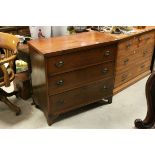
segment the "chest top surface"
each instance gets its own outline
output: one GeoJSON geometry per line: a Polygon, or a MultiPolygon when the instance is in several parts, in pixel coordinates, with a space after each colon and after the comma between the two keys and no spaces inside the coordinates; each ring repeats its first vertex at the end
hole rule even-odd
{"type": "Polygon", "coordinates": [[[93,45],[97,45],[97,44],[114,42],[115,40],[116,39],[112,36],[107,35],[109,34],[105,34],[98,32],[93,31],[91,32],[85,32],[83,33],[66,36],[56,37],[45,39],[40,39],[29,41],[29,43],[28,44],[34,48],[40,53],[44,55],[49,54],[55,54],[62,51],[68,50],[85,47],[93,45]]]}

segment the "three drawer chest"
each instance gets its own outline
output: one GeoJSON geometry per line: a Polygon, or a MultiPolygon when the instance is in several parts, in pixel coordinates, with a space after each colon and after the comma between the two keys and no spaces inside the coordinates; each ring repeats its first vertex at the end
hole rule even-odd
{"type": "Polygon", "coordinates": [[[100,101],[111,103],[113,94],[114,83],[115,63],[115,59],[117,48],[117,44],[113,37],[99,32],[84,32],[84,33],[67,36],[56,37],[47,39],[43,39],[33,40],[28,43],[30,52],[32,71],[32,76],[33,98],[34,102],[44,113],[47,119],[48,124],[51,125],[59,115],[77,108],[93,103],[100,101]]]}

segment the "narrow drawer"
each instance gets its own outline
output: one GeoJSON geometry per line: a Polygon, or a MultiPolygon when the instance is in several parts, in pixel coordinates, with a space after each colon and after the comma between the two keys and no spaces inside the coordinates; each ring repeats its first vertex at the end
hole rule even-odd
{"type": "Polygon", "coordinates": [[[117,73],[115,79],[115,88],[120,85],[123,84],[139,75],[142,73],[144,73],[146,71],[150,70],[150,61],[146,60],[146,62],[143,62],[135,65],[134,68],[130,68],[130,69],[122,73],[121,74],[117,73]]]}
{"type": "Polygon", "coordinates": [[[67,90],[72,89],[76,87],[78,87],[87,83],[92,82],[98,80],[104,79],[113,76],[114,64],[113,62],[107,62],[102,64],[89,67],[82,69],[77,70],[65,73],[56,75],[49,78],[49,94],[54,94],[62,92],[67,90]]]}
{"type": "Polygon", "coordinates": [[[149,61],[151,63],[152,56],[153,52],[153,48],[151,46],[149,47],[147,46],[146,48],[142,48],[138,50],[137,50],[135,54],[121,59],[117,59],[116,68],[116,73],[120,73],[126,71],[124,70],[128,70],[128,68],[132,68],[136,66],[138,64],[145,61],[149,61]]]}
{"type": "Polygon", "coordinates": [[[145,72],[146,71],[150,70],[150,67],[151,63],[147,61],[145,62],[144,62],[139,65],[138,66],[136,70],[137,75],[138,75],[145,72]]]}
{"type": "Polygon", "coordinates": [[[122,58],[130,55],[134,55],[140,48],[148,48],[146,47],[150,46],[154,47],[154,33],[151,32],[149,33],[138,36],[136,36],[130,39],[123,41],[118,44],[118,50],[117,59],[121,59],[122,58]]]}
{"type": "Polygon", "coordinates": [[[143,34],[138,37],[139,45],[142,46],[145,44],[145,45],[150,43],[154,42],[154,32],[151,32],[143,34]]]}
{"type": "Polygon", "coordinates": [[[128,57],[132,55],[134,55],[138,52],[138,48],[136,48],[138,47],[134,48],[131,50],[123,49],[119,49],[117,53],[117,60],[119,60],[123,58],[128,57]]]}
{"type": "Polygon", "coordinates": [[[154,43],[149,43],[151,44],[145,45],[139,48],[139,50],[141,54],[142,57],[144,58],[148,56],[148,55],[152,55],[154,50],[154,45],[155,47],[154,43]]]}
{"type": "Polygon", "coordinates": [[[93,83],[89,85],[75,89],[71,91],[66,92],[59,94],[51,96],[50,97],[49,99],[50,103],[50,112],[53,113],[61,113],[78,107],[89,104],[102,99],[108,97],[112,96],[113,83],[113,79],[111,77],[110,79],[93,83]]]}
{"type": "Polygon", "coordinates": [[[105,61],[113,61],[114,59],[114,55],[116,50],[116,46],[115,45],[111,45],[106,47],[95,48],[88,50],[83,50],[75,52],[62,55],[49,58],[48,57],[47,64],[47,69],[48,75],[52,75],[63,72],[71,71],[75,69],[80,68],[84,66],[87,66],[104,62],[105,61]]]}
{"type": "Polygon", "coordinates": [[[115,88],[120,85],[125,83],[131,79],[132,79],[133,76],[133,72],[129,71],[127,71],[125,72],[118,75],[118,73],[115,78],[115,88]]]}
{"type": "Polygon", "coordinates": [[[137,61],[137,59],[140,55],[140,53],[136,52],[134,55],[128,56],[121,59],[117,59],[116,68],[116,72],[120,71],[118,70],[123,70],[129,68],[127,67],[131,67],[135,64],[132,64],[137,61]]]}
{"type": "Polygon", "coordinates": [[[138,39],[136,37],[132,37],[134,38],[131,38],[127,40],[121,41],[118,45],[118,51],[123,51],[121,50],[126,51],[126,55],[130,55],[130,52],[134,50],[138,47],[138,39]]]}

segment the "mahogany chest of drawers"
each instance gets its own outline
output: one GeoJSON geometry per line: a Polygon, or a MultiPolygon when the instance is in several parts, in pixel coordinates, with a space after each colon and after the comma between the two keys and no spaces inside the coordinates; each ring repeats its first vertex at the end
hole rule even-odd
{"type": "Polygon", "coordinates": [[[83,106],[89,104],[100,101],[104,99],[107,103],[111,103],[113,94],[114,82],[115,54],[116,56],[117,47],[116,43],[112,37],[108,36],[98,32],[87,32],[83,33],[69,36],[57,37],[53,38],[45,39],[34,40],[29,42],[29,47],[31,60],[32,70],[32,76],[33,98],[35,104],[41,108],[45,115],[47,119],[48,124],[51,125],[59,115],[66,112],[83,106]]]}

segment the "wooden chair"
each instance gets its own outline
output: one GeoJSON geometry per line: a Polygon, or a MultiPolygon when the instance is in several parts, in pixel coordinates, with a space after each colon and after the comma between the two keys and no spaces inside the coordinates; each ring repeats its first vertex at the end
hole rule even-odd
{"type": "MultiPolygon", "coordinates": [[[[17,52],[17,46],[19,42],[18,38],[16,36],[9,34],[0,32],[0,87],[5,86],[5,87],[9,87],[11,82],[13,81],[15,77],[14,68],[14,64],[17,52]]],[[[10,93],[5,92],[1,87],[0,89],[0,101],[4,102],[7,106],[17,114],[15,115],[19,115],[21,113],[21,109],[17,106],[9,101],[7,98],[13,95],[17,95],[17,91],[16,93],[15,91],[10,93]]]]}

